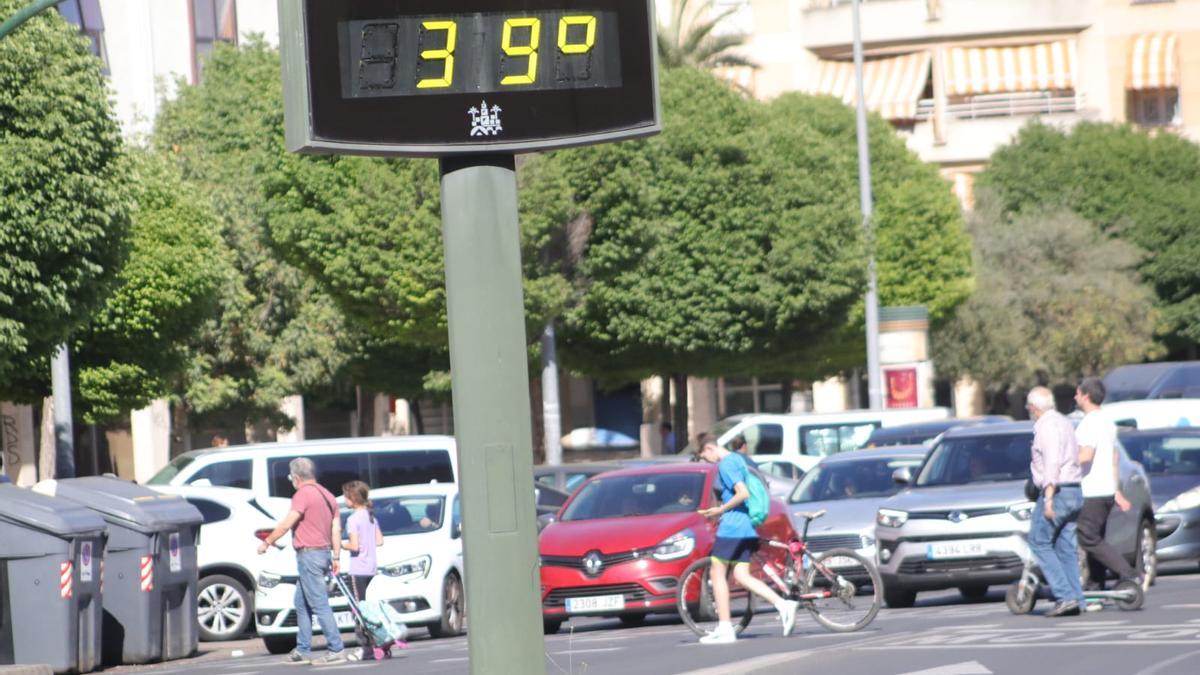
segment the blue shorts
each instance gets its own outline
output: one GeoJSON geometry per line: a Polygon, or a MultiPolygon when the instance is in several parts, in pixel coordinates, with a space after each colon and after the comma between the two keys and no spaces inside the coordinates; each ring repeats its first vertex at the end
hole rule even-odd
{"type": "Polygon", "coordinates": [[[728,563],[741,562],[749,562],[752,555],[759,549],[759,538],[731,538],[717,537],[710,554],[712,558],[728,563]]]}

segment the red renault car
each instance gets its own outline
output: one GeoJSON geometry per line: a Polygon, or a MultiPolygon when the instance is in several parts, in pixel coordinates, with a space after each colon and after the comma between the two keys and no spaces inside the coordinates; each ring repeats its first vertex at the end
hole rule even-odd
{"type": "MultiPolygon", "coordinates": [[[[597,475],[583,484],[564,505],[557,519],[539,534],[540,571],[544,629],[548,634],[556,632],[571,615],[616,616],[626,625],[639,625],[649,613],[676,613],[675,600],[678,578],[692,561],[708,555],[714,542],[717,522],[698,515],[698,510],[719,504],[720,494],[714,494],[717,465],[698,463],[685,463],[620,470],[597,475]]],[[[773,499],[767,520],[758,528],[760,535],[785,541],[795,536],[783,502],[773,499]]]]}

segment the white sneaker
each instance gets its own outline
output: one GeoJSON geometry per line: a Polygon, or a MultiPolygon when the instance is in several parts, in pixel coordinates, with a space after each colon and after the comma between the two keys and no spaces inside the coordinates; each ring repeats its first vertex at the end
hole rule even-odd
{"type": "Polygon", "coordinates": [[[777,608],[782,625],[782,635],[785,637],[789,636],[794,632],[796,615],[799,605],[798,601],[792,601],[788,600],[782,602],[777,608]]]}
{"type": "Polygon", "coordinates": [[[737,638],[736,634],[732,626],[724,627],[719,626],[717,629],[700,638],[699,642],[706,645],[729,644],[736,642],[737,638]]]}

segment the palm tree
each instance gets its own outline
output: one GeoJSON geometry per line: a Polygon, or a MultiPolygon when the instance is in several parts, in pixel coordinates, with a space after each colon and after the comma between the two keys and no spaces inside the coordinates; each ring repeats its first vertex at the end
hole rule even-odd
{"type": "Polygon", "coordinates": [[[748,37],[741,33],[714,35],[713,30],[721,22],[739,9],[735,6],[714,14],[712,0],[701,0],[701,4],[693,10],[689,9],[690,0],[672,0],[670,24],[658,26],[657,43],[660,62],[665,67],[690,66],[708,70],[724,67],[742,67],[757,68],[757,65],[744,57],[728,52],[733,48],[743,45],[748,37]]]}

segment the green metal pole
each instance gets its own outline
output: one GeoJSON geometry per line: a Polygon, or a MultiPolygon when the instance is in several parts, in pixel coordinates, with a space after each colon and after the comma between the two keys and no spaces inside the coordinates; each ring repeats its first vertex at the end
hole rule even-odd
{"type": "Polygon", "coordinates": [[[441,159],[442,209],[453,400],[462,505],[470,670],[473,675],[539,675],[546,672],[537,557],[528,371],[520,257],[515,166],[512,154],[441,159]]]}
{"type": "Polygon", "coordinates": [[[38,0],[24,7],[9,19],[0,24],[0,39],[5,37],[32,17],[58,4],[61,0],[38,0]]]}

